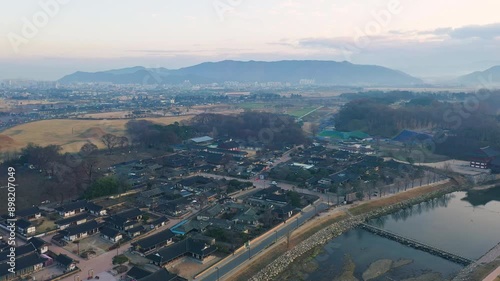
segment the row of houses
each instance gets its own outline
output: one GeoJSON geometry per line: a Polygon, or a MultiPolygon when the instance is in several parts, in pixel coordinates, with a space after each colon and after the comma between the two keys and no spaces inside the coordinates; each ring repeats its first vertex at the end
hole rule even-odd
{"type": "Polygon", "coordinates": [[[91,214],[97,216],[103,216],[107,214],[107,210],[103,207],[92,202],[84,200],[74,202],[70,203],[60,206],[54,209],[59,213],[60,216],[64,218],[79,214],[87,211],[91,214]]]}
{"type": "MultiPolygon", "coordinates": [[[[152,229],[165,225],[169,220],[165,217],[160,217],[145,225],[141,220],[145,213],[138,208],[132,208],[104,218],[98,218],[89,214],[84,211],[89,204],[84,201],[79,201],[59,207],[60,214],[65,214],[69,213],[74,214],[57,221],[56,224],[59,228],[59,235],[54,237],[55,241],[61,238],[67,241],[73,241],[85,238],[92,235],[99,233],[105,238],[115,243],[124,238],[125,234],[132,239],[152,229]]],[[[104,214],[102,211],[97,213],[104,214]]]]}
{"type": "MultiPolygon", "coordinates": [[[[63,218],[56,221],[55,222],[56,227],[61,230],[88,222],[99,216],[103,216],[107,214],[107,210],[101,206],[94,203],[83,200],[82,201],[72,202],[58,207],[54,210],[63,218]]],[[[42,212],[38,206],[34,206],[29,208],[23,209],[16,212],[16,232],[26,238],[33,237],[37,232],[37,225],[40,224],[40,220],[44,219],[42,212]]],[[[4,216],[4,220],[0,222],[1,227],[5,228],[8,227],[4,216]]]]}
{"type": "Polygon", "coordinates": [[[15,248],[16,259],[14,272],[10,271],[9,257],[10,247],[0,250],[0,281],[18,280],[18,278],[29,275],[41,270],[45,267],[50,266],[55,262],[62,271],[63,273],[75,270],[76,268],[76,264],[74,260],[63,254],[56,255],[49,251],[49,243],[37,237],[30,238],[26,244],[15,248]]]}

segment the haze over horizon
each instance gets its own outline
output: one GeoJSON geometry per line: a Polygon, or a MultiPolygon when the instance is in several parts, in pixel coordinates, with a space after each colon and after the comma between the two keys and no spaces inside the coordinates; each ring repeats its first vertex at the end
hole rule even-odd
{"type": "Polygon", "coordinates": [[[417,77],[433,77],[456,76],[500,65],[500,22],[498,18],[499,2],[491,0],[468,1],[459,0],[450,5],[448,1],[375,0],[368,4],[360,0],[341,0],[335,1],[259,0],[149,1],[121,1],[118,6],[116,2],[53,0],[2,1],[9,8],[0,10],[2,39],[0,43],[0,79],[20,78],[46,80],[55,80],[76,71],[99,71],[134,66],[176,68],[184,67],[208,61],[235,60],[259,60],[266,61],[289,60],[321,60],[348,61],[358,64],[373,64],[400,70],[417,77]],[[35,32],[24,34],[27,23],[35,24],[35,32]]]}

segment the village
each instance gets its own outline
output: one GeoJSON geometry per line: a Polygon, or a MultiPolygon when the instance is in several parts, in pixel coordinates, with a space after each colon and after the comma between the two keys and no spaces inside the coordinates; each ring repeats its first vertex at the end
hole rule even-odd
{"type": "MultiPolygon", "coordinates": [[[[21,276],[32,276],[42,280],[83,280],[89,278],[103,278],[107,275],[117,276],[123,280],[190,280],[241,248],[249,246],[249,242],[284,224],[292,223],[309,207],[333,208],[360,200],[386,196],[400,191],[441,181],[447,178],[435,169],[390,160],[372,155],[373,140],[366,136],[362,139],[350,136],[349,141],[319,142],[306,147],[302,146],[256,154],[256,148],[237,140],[223,138],[218,140],[205,136],[191,139],[184,144],[176,146],[173,154],[118,164],[110,167],[108,173],[125,175],[134,187],[124,193],[91,200],[79,200],[61,205],[49,202],[16,212],[17,220],[16,276],[7,273],[7,252],[2,256],[0,280],[11,280],[21,276]],[[97,264],[93,268],[83,264],[97,264]],[[111,268],[102,268],[106,263],[111,268]]],[[[478,171],[495,165],[495,152],[490,149],[483,149],[471,160],[470,167],[478,171]]],[[[7,226],[5,220],[0,226],[6,236],[7,226]]],[[[9,247],[3,239],[2,250],[9,247]]]]}

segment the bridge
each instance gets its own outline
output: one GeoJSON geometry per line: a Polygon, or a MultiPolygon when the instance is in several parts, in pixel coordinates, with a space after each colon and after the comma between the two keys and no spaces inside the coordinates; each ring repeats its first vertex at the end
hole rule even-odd
{"type": "Polygon", "coordinates": [[[454,254],[448,252],[433,246],[431,246],[415,240],[401,236],[401,235],[388,231],[366,223],[362,223],[360,226],[366,230],[377,235],[387,238],[418,250],[421,250],[429,253],[443,258],[453,262],[461,264],[466,266],[474,262],[473,260],[454,254]]]}

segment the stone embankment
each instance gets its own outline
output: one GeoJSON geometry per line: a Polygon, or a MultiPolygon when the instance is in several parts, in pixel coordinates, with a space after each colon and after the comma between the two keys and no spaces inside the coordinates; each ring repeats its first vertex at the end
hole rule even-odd
{"type": "Polygon", "coordinates": [[[339,236],[345,232],[356,227],[370,219],[389,214],[401,209],[413,206],[414,205],[443,195],[458,190],[456,186],[448,186],[441,189],[395,204],[379,208],[373,211],[360,215],[349,217],[341,221],[328,226],[317,232],[275,260],[250,279],[252,281],[270,281],[274,279],[296,260],[309,251],[316,247],[324,245],[332,239],[339,236]]]}

